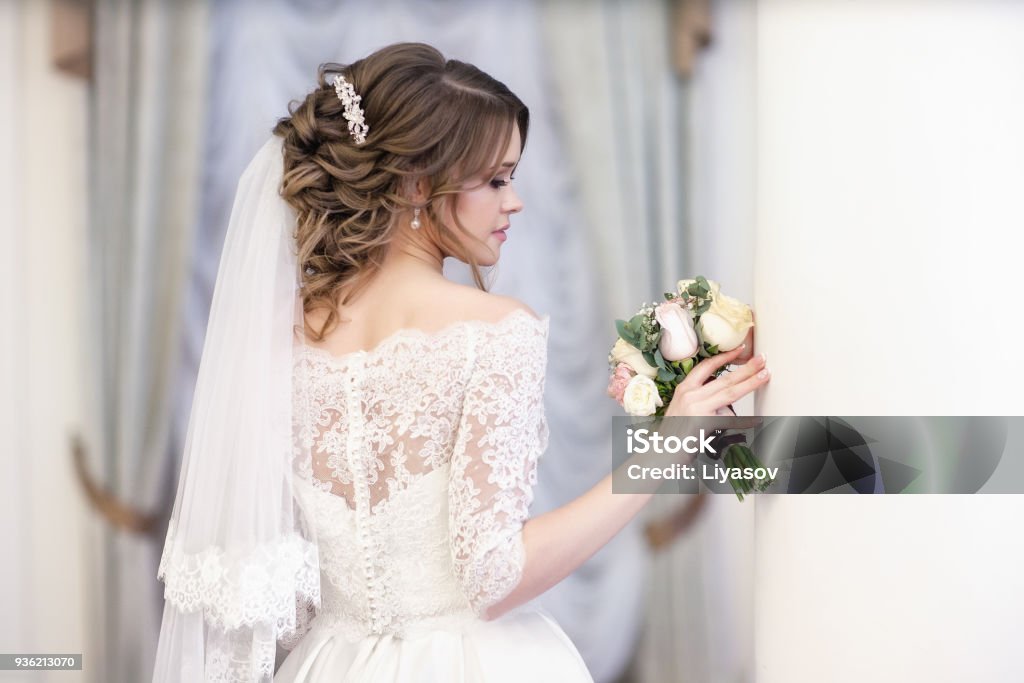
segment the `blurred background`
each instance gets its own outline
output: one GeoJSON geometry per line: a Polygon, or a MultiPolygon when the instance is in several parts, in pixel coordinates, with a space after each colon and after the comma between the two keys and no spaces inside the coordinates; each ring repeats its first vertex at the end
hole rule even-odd
{"type": "MultiPolygon", "coordinates": [[[[83,672],[0,672],[0,681],[148,682],[159,628],[163,589],[156,577],[217,264],[238,176],[290,103],[313,89],[318,63],[353,61],[392,41],[425,41],[496,76],[528,103],[534,120],[516,184],[526,206],[492,276],[493,291],[519,297],[552,319],[547,400],[551,435],[533,511],[537,514],[576,497],[609,471],[610,418],[619,408],[604,394],[615,321],[672,288],[677,278],[703,274],[755,307],[758,349],[767,353],[773,384],[738,412],[771,415],[1024,415],[1020,260],[1024,219],[1024,3],[1011,0],[505,0],[0,0],[0,426],[2,533],[0,653],[84,653],[83,672]]],[[[1024,537],[1015,524],[1024,510],[1021,496],[767,496],[743,502],[719,496],[659,496],[635,523],[568,580],[537,600],[574,639],[598,683],[1021,680],[1015,654],[1024,600],[1024,537]]]]}

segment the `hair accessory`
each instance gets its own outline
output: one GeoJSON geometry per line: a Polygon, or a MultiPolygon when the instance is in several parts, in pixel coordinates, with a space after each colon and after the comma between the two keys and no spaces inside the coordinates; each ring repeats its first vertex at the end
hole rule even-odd
{"type": "Polygon", "coordinates": [[[338,74],[333,80],[337,96],[342,102],[344,106],[344,117],[348,122],[348,129],[357,145],[364,144],[369,128],[364,119],[364,112],[360,106],[361,98],[356,92],[352,84],[347,81],[342,75],[338,74]]]}
{"type": "Polygon", "coordinates": [[[411,222],[411,229],[417,230],[421,228],[421,223],[419,219],[420,211],[421,211],[419,207],[415,207],[413,214],[413,218],[411,222]]]}

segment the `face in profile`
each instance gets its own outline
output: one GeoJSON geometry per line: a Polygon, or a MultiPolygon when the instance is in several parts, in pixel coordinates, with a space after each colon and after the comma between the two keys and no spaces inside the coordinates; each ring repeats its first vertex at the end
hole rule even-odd
{"type": "Polygon", "coordinates": [[[512,184],[512,175],[519,161],[521,150],[521,136],[517,126],[513,126],[513,132],[507,148],[504,152],[496,175],[479,176],[466,183],[464,191],[458,194],[455,204],[455,212],[461,224],[475,239],[463,239],[464,247],[471,252],[480,266],[491,266],[498,262],[501,247],[508,237],[511,215],[522,210],[522,203],[512,184]]]}

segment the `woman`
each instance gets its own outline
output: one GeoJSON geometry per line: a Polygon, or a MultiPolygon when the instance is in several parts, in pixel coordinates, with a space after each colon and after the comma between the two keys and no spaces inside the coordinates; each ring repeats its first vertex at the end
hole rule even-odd
{"type": "MultiPolygon", "coordinates": [[[[548,616],[516,609],[566,577],[613,537],[648,502],[651,494],[612,495],[610,475],[582,496],[561,508],[527,520],[538,459],[548,443],[543,401],[548,322],[516,300],[486,293],[478,267],[494,265],[521,204],[511,182],[528,133],[528,109],[505,86],[468,64],[448,60],[428,45],[399,43],[347,66],[323,65],[318,87],[282,119],[241,180],[217,282],[179,488],[161,567],[167,598],[154,680],[270,680],[278,641],[290,649],[274,681],[590,681],[590,676],[572,643],[548,616]],[[442,261],[450,256],[471,265],[477,289],[445,280],[442,261]]],[[[741,348],[703,361],[673,396],[671,415],[710,415],[767,382],[757,358],[705,385],[716,368],[741,359],[741,348]]]]}

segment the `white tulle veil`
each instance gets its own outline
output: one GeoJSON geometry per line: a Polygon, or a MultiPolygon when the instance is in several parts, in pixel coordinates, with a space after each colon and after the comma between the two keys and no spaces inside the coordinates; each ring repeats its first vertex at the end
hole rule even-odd
{"type": "Polygon", "coordinates": [[[282,140],[274,135],[255,156],[240,178],[220,263],[190,417],[177,493],[158,573],[165,584],[165,604],[153,682],[270,681],[273,675],[277,643],[292,644],[303,632],[311,615],[320,605],[319,559],[313,527],[293,493],[293,477],[309,470],[309,453],[293,435],[292,410],[301,405],[302,380],[293,383],[293,346],[302,342],[302,311],[294,234],[296,216],[279,194],[283,172],[282,140]]]}

